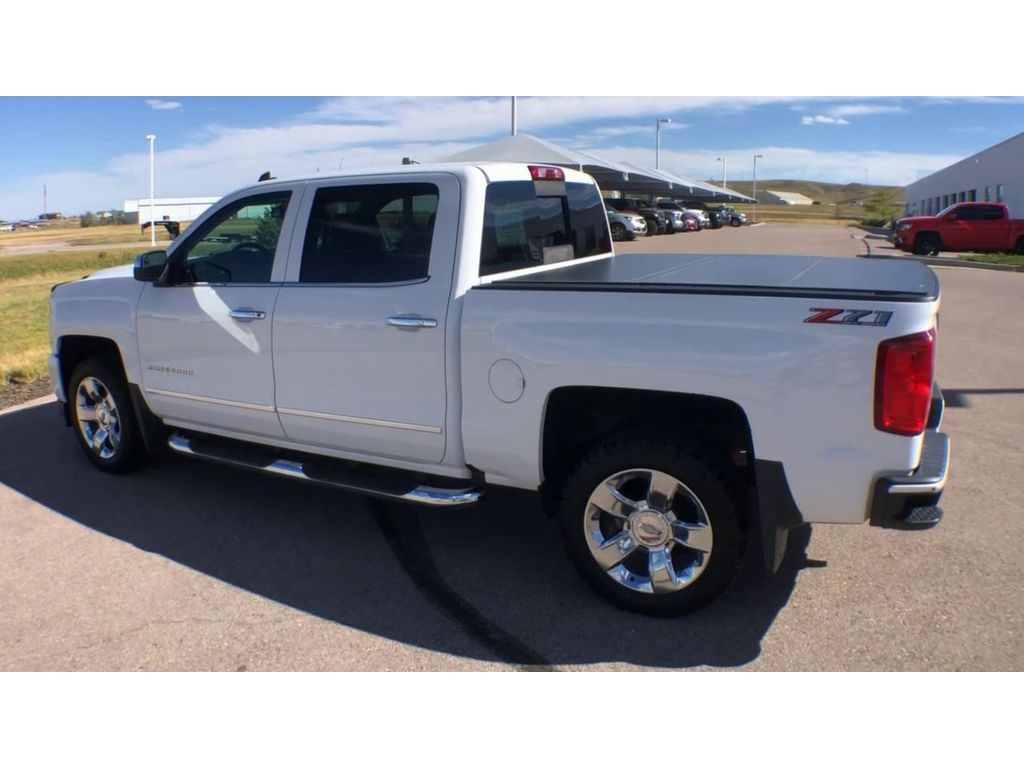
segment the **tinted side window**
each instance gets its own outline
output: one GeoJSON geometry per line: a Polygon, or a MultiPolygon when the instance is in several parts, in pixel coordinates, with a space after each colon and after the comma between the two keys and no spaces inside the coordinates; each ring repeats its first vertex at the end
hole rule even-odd
{"type": "Polygon", "coordinates": [[[981,212],[979,219],[992,221],[997,220],[1003,220],[1003,209],[992,206],[980,206],[981,212]]]}
{"type": "Polygon", "coordinates": [[[972,206],[973,207],[966,207],[958,209],[956,213],[958,219],[964,221],[972,221],[981,218],[978,209],[972,206]]]}
{"type": "Polygon", "coordinates": [[[437,185],[428,183],[400,183],[320,188],[315,195],[306,232],[299,279],[305,283],[387,283],[423,279],[428,276],[429,258],[439,196],[437,185]]]}
{"type": "Polygon", "coordinates": [[[487,190],[481,252],[480,272],[481,276],[573,259],[611,251],[611,246],[606,210],[595,186],[581,183],[537,184],[531,181],[491,183],[487,190]]]}
{"type": "Polygon", "coordinates": [[[291,192],[282,192],[253,196],[233,203],[216,213],[202,225],[200,230],[190,236],[183,246],[185,275],[191,283],[264,283],[270,281],[275,253],[291,192]]]}

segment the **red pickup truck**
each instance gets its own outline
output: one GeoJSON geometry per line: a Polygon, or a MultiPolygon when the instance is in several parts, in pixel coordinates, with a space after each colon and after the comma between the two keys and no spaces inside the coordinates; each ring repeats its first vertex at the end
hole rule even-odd
{"type": "Polygon", "coordinates": [[[959,203],[947,207],[936,215],[902,218],[897,222],[893,242],[899,249],[921,255],[931,255],[943,251],[991,251],[1024,253],[1024,220],[1010,219],[1008,207],[1001,203],[959,203]]]}

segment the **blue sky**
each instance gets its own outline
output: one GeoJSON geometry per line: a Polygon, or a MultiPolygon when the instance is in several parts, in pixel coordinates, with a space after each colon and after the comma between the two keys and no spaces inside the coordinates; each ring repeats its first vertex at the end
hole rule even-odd
{"type": "MultiPolygon", "coordinates": [[[[363,166],[397,164],[404,155],[426,162],[508,134],[508,97],[357,97],[328,98],[168,97],[3,97],[0,106],[0,219],[33,217],[41,212],[43,183],[48,186],[50,209],[70,213],[121,207],[124,200],[148,195],[147,132],[156,133],[157,196],[219,195],[253,181],[268,168],[281,177],[363,166]]],[[[647,166],[654,165],[654,120],[670,116],[672,124],[662,129],[662,167],[688,176],[720,180],[725,156],[730,180],[749,180],[753,153],[765,155],[758,165],[758,178],[793,178],[838,182],[868,181],[902,185],[1024,130],[1024,99],[819,97],[520,97],[519,130],[607,157],[647,166]]]]}

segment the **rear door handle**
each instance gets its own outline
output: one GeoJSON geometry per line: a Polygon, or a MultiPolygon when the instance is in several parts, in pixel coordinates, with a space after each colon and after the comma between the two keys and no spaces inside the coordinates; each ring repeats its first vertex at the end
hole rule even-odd
{"type": "Polygon", "coordinates": [[[395,316],[387,318],[387,325],[403,328],[432,328],[437,327],[438,323],[437,319],[426,318],[415,316],[395,316]]]}
{"type": "Polygon", "coordinates": [[[237,320],[245,320],[249,321],[254,320],[260,320],[265,319],[266,313],[263,311],[248,309],[232,309],[229,313],[230,317],[237,320]]]}

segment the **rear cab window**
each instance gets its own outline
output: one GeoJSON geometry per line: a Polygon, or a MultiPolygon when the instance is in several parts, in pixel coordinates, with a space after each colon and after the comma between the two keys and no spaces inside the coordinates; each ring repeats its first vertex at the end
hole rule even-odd
{"type": "Polygon", "coordinates": [[[487,186],[481,249],[480,277],[610,253],[612,249],[606,209],[597,187],[590,183],[545,180],[541,181],[495,181],[487,186]]]}

